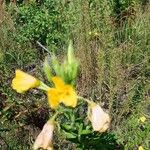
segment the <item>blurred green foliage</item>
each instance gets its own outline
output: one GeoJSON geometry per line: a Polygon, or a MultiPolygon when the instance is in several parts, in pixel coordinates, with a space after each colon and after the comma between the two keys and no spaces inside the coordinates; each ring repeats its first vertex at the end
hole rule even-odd
{"type": "Polygon", "coordinates": [[[139,119],[141,116],[136,114],[130,117],[125,121],[123,121],[121,128],[117,130],[117,136],[121,137],[117,139],[118,142],[124,144],[124,149],[127,150],[132,149],[136,149],[134,148],[138,149],[139,145],[141,145],[145,148],[144,149],[148,150],[150,147],[148,140],[150,135],[149,131],[150,129],[150,125],[148,121],[147,123],[147,119],[144,123],[139,120],[139,119]]]}
{"type": "Polygon", "coordinates": [[[29,41],[34,43],[34,42],[38,41],[42,43],[44,45],[50,45],[50,49],[51,51],[55,51],[60,48],[62,48],[62,44],[63,45],[67,44],[66,39],[70,38],[69,37],[68,31],[69,25],[66,21],[66,16],[62,13],[66,8],[66,13],[68,13],[67,7],[64,5],[62,1],[49,0],[45,0],[45,1],[34,2],[30,2],[30,3],[26,5],[22,4],[18,7],[14,17],[15,25],[19,32],[19,35],[18,40],[20,40],[23,42],[29,41]]]}

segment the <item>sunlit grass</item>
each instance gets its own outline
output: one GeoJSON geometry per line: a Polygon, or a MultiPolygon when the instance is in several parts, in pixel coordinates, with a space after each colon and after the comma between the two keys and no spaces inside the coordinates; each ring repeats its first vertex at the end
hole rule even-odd
{"type": "MultiPolygon", "coordinates": [[[[77,81],[77,87],[79,94],[88,98],[91,98],[98,102],[111,114],[112,122],[110,132],[114,133],[117,142],[127,150],[130,149],[136,149],[140,146],[147,150],[150,148],[149,139],[149,133],[150,129],[149,124],[149,86],[150,70],[149,66],[150,62],[149,58],[150,54],[150,35],[149,31],[150,27],[150,10],[148,7],[143,11],[139,5],[135,5],[135,10],[131,16],[127,12],[126,19],[122,18],[118,23],[118,16],[115,16],[114,7],[114,2],[111,3],[106,0],[102,1],[95,0],[89,3],[76,0],[66,4],[62,4],[66,9],[62,10],[62,14],[69,26],[66,35],[73,39],[76,55],[80,63],[79,77],[77,81]],[[140,116],[145,116],[146,118],[145,122],[139,122],[140,116]]],[[[34,43],[26,42],[19,43],[16,37],[23,36],[17,28],[14,28],[13,20],[8,12],[6,19],[0,26],[0,120],[2,123],[2,128],[0,125],[0,140],[4,141],[4,146],[13,149],[31,149],[32,145],[37,134],[44,124],[51,113],[45,103],[46,96],[41,92],[37,92],[37,90],[33,90],[26,95],[21,96],[13,92],[10,87],[11,81],[15,68],[19,68],[37,75],[40,79],[45,78],[41,73],[42,61],[44,60],[45,52],[34,43]]],[[[76,147],[76,144],[69,143],[60,138],[55,144],[57,150],[62,144],[65,149],[72,147],[76,147]],[[62,142],[67,142],[65,146],[62,142]]],[[[64,57],[64,45],[62,45],[61,56],[57,56],[61,58],[64,57]]],[[[108,137],[112,137],[112,134],[108,132],[108,137]]],[[[120,15],[125,15],[126,10],[120,15]]],[[[51,48],[51,43],[47,47],[51,48]]],[[[76,129],[73,134],[77,132],[76,129]]],[[[77,124],[74,125],[78,128],[77,124]]],[[[57,53],[59,55],[59,49],[57,53]]]]}

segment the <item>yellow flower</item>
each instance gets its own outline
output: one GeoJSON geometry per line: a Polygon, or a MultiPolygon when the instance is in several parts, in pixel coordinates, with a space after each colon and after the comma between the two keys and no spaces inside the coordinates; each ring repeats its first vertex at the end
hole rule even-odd
{"type": "Polygon", "coordinates": [[[96,36],[100,35],[96,32],[93,34],[96,36]]]}
{"type": "Polygon", "coordinates": [[[90,30],[89,35],[92,35],[92,32],[90,30]]]}
{"type": "Polygon", "coordinates": [[[102,108],[98,105],[96,104],[91,104],[93,105],[89,106],[89,115],[88,115],[90,122],[91,120],[92,126],[94,131],[104,132],[109,128],[110,122],[110,118],[108,114],[104,112],[102,108]]]}
{"type": "Polygon", "coordinates": [[[143,115],[142,118],[141,116],[139,120],[144,123],[146,119],[143,115]]]}
{"type": "Polygon", "coordinates": [[[144,149],[141,145],[140,147],[139,145],[138,150],[144,150],[144,149]]]}
{"type": "Polygon", "coordinates": [[[58,92],[57,89],[53,88],[49,88],[48,93],[47,91],[48,98],[48,102],[51,108],[55,108],[58,107],[59,103],[59,101],[60,97],[58,92]]]}
{"type": "Polygon", "coordinates": [[[39,86],[40,85],[40,81],[35,78],[32,76],[20,70],[17,70],[15,71],[16,75],[15,77],[12,81],[12,85],[11,85],[13,89],[17,91],[18,93],[22,93],[30,89],[30,88],[34,88],[39,86]]]}
{"type": "Polygon", "coordinates": [[[47,92],[48,96],[48,100],[50,107],[55,109],[59,104],[59,103],[63,103],[67,106],[75,107],[77,104],[77,96],[75,91],[71,85],[69,85],[65,84],[61,78],[57,77],[53,77],[52,80],[54,82],[55,86],[55,88],[49,88],[49,90],[47,92]]]}
{"type": "Polygon", "coordinates": [[[42,130],[36,139],[34,145],[33,144],[33,149],[36,150],[40,148],[49,150],[53,150],[52,140],[53,140],[54,123],[52,121],[48,121],[44,126],[42,130]]]}

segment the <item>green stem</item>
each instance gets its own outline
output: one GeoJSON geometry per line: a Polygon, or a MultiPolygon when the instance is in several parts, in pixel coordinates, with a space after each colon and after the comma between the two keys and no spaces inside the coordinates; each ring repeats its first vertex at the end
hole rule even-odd
{"type": "Polygon", "coordinates": [[[37,88],[45,91],[46,91],[50,88],[51,87],[49,87],[41,81],[40,84],[41,85],[37,88]]]}
{"type": "Polygon", "coordinates": [[[50,121],[55,121],[56,118],[59,113],[59,111],[57,111],[50,119],[50,121]]]}
{"type": "Polygon", "coordinates": [[[80,99],[86,102],[91,105],[96,103],[94,103],[94,102],[81,96],[78,96],[78,99],[80,99]]]}

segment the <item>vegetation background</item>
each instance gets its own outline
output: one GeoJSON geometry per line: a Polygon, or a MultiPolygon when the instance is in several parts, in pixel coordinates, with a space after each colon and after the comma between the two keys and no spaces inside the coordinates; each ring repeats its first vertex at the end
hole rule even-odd
{"type": "Polygon", "coordinates": [[[79,107],[80,116],[79,121],[76,125],[76,130],[65,127],[66,129],[63,137],[56,133],[56,143],[54,143],[55,149],[74,149],[119,150],[123,149],[128,150],[137,150],[141,144],[145,150],[150,149],[150,79],[150,0],[29,0],[5,1],[1,0],[0,3],[0,149],[5,150],[26,150],[31,149],[35,138],[47,120],[52,111],[48,108],[46,97],[43,93],[32,89],[28,94],[21,95],[12,90],[11,83],[16,68],[19,68],[43,80],[47,78],[43,77],[42,63],[48,52],[43,49],[39,46],[38,42],[45,46],[51,53],[55,53],[61,60],[65,55],[69,40],[72,39],[74,44],[75,53],[80,62],[80,68],[76,86],[78,93],[82,96],[93,99],[97,102],[101,103],[102,107],[108,111],[112,119],[110,130],[106,133],[97,135],[89,136],[88,145],[85,138],[88,134],[79,134],[78,130],[83,128],[81,128],[85,112],[79,107]],[[143,124],[138,120],[141,116],[145,116],[146,120],[143,124]],[[83,139],[78,137],[82,135],[83,139]]]}

